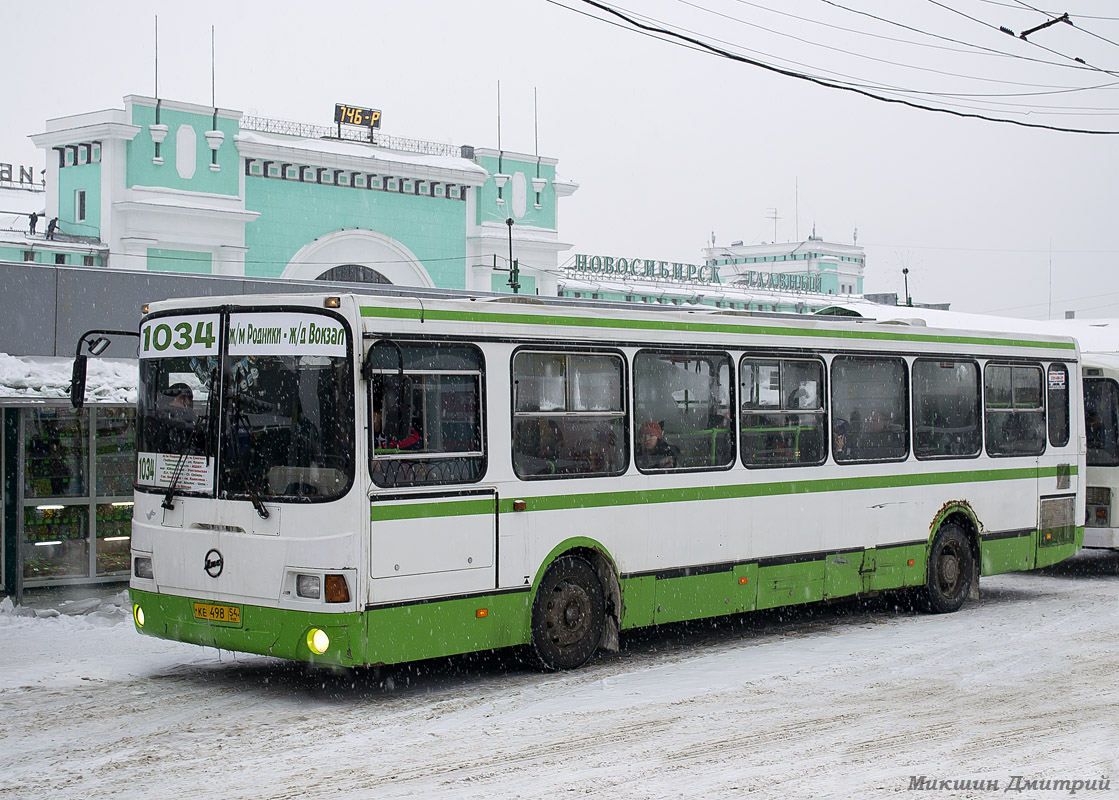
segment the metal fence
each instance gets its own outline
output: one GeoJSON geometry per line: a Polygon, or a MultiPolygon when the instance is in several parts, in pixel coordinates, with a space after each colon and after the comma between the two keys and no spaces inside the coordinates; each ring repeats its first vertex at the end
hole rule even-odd
{"type": "Polygon", "coordinates": [[[327,126],[250,116],[243,116],[240,121],[240,128],[248,130],[307,138],[340,140],[359,142],[397,151],[460,158],[463,148],[455,145],[386,135],[371,130],[361,130],[350,127],[327,126]]]}

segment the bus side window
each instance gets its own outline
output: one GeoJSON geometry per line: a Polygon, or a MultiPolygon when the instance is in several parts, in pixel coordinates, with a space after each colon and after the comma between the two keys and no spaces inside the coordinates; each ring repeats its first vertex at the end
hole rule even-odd
{"type": "Polygon", "coordinates": [[[401,345],[406,381],[402,384],[411,394],[410,401],[402,404],[411,418],[395,430],[381,429],[384,420],[378,417],[389,401],[377,392],[383,392],[398,369],[398,356],[394,348],[374,348],[370,385],[371,431],[372,440],[370,468],[374,484],[384,487],[433,485],[474,482],[481,479],[485,469],[485,449],[481,416],[482,402],[482,354],[475,346],[453,343],[410,343],[401,345]]]}
{"type": "Polygon", "coordinates": [[[914,362],[912,371],[914,420],[914,450],[917,458],[936,458],[969,457],[978,455],[981,448],[981,436],[979,419],[980,399],[978,364],[973,361],[938,359],[919,359],[914,362]]]}
{"type": "Polygon", "coordinates": [[[986,448],[989,455],[996,456],[1038,455],[1044,452],[1046,439],[1045,424],[1045,411],[1042,398],[1042,368],[1036,365],[988,364],[985,371],[985,412],[986,448]]]}
{"type": "Polygon", "coordinates": [[[635,464],[642,472],[680,469],[715,469],[730,467],[734,459],[732,363],[729,355],[724,353],[646,351],[638,352],[634,359],[635,430],[634,453],[635,464]]]}
{"type": "Polygon", "coordinates": [[[1067,368],[1064,364],[1055,363],[1048,365],[1047,374],[1047,411],[1049,442],[1056,447],[1062,447],[1068,444],[1070,437],[1069,390],[1069,373],[1067,368]]]}
{"type": "Polygon", "coordinates": [[[740,364],[741,422],[741,446],[743,463],[749,468],[810,465],[823,463],[826,457],[827,416],[824,407],[824,371],[822,362],[811,359],[755,358],[744,357],[740,364]]]}
{"type": "Polygon", "coordinates": [[[621,474],[627,467],[626,427],[627,423],[623,386],[624,364],[620,356],[609,354],[520,351],[514,355],[512,370],[514,399],[512,441],[514,471],[519,478],[540,478],[621,474]]]}
{"type": "Polygon", "coordinates": [[[833,456],[838,463],[862,461],[889,461],[906,459],[908,452],[908,379],[906,362],[900,358],[851,356],[836,356],[832,362],[832,415],[848,423],[844,449],[835,449],[833,456]]]}

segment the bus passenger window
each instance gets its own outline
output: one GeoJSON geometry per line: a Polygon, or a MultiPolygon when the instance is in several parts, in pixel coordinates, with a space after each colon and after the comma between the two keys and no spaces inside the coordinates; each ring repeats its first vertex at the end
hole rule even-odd
{"type": "Polygon", "coordinates": [[[918,359],[913,365],[914,450],[917,458],[948,458],[977,456],[981,448],[980,411],[980,394],[978,365],[972,361],[918,359]]]}
{"type": "Polygon", "coordinates": [[[514,471],[519,478],[541,478],[621,474],[627,467],[626,422],[623,388],[623,363],[620,357],[610,354],[563,353],[521,351],[514,356],[512,376],[514,400],[512,442],[514,471]]]}
{"type": "Polygon", "coordinates": [[[823,363],[812,359],[743,358],[740,364],[741,432],[742,461],[748,468],[813,465],[822,463],[826,456],[827,420],[824,405],[823,363]]]}
{"type": "Polygon", "coordinates": [[[1068,444],[1070,437],[1069,392],[1068,368],[1063,364],[1055,363],[1048,366],[1047,373],[1047,398],[1049,443],[1056,447],[1062,447],[1068,444]]]}
{"type": "Polygon", "coordinates": [[[400,382],[388,378],[399,373],[399,355],[395,347],[386,343],[372,348],[370,391],[371,476],[375,484],[382,487],[435,485],[474,482],[480,479],[485,469],[485,453],[482,423],[482,355],[474,346],[457,344],[399,343],[404,360],[405,390],[412,392],[410,397],[399,398],[400,382]],[[402,411],[411,419],[397,431],[389,431],[386,421],[402,411]]]}
{"type": "Polygon", "coordinates": [[[665,352],[641,351],[634,358],[635,435],[634,460],[639,470],[648,471],[726,468],[734,462],[732,364],[729,355],[723,353],[665,352]]]}
{"type": "Polygon", "coordinates": [[[1046,435],[1042,390],[1042,371],[1040,366],[988,364],[985,371],[985,408],[986,448],[989,455],[1000,456],[1038,455],[1044,452],[1046,435]]]}
{"type": "Polygon", "coordinates": [[[832,362],[831,372],[832,414],[837,423],[844,421],[846,430],[842,448],[838,448],[838,441],[833,441],[833,457],[838,463],[854,462],[903,460],[908,456],[909,444],[907,405],[908,391],[906,362],[899,358],[848,356],[837,356],[832,362]]]}

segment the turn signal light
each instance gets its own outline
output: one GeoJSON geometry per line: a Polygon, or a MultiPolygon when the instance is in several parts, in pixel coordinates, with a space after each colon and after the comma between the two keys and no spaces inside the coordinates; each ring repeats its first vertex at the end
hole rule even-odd
{"type": "Polygon", "coordinates": [[[907,562],[907,566],[911,567],[915,565],[915,560],[910,558],[907,562]]]}
{"type": "Polygon", "coordinates": [[[329,574],[325,576],[325,600],[329,603],[345,603],[350,601],[350,596],[344,575],[340,574],[329,574]]]}
{"type": "Polygon", "coordinates": [[[748,583],[748,576],[744,576],[739,578],[739,583],[740,585],[744,585],[748,583]]]}
{"type": "Polygon", "coordinates": [[[488,617],[488,609],[483,608],[476,610],[476,618],[480,619],[488,617]]]}

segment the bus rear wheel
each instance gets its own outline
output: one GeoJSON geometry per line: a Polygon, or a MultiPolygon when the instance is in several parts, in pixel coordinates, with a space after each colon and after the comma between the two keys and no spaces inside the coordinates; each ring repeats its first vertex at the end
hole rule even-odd
{"type": "Polygon", "coordinates": [[[602,585],[593,567],[583,557],[568,555],[555,560],[546,570],[534,600],[532,612],[532,644],[537,656],[545,668],[552,670],[577,668],[590,659],[600,644],[605,626],[605,600],[602,585]]]}
{"type": "Polygon", "coordinates": [[[967,535],[960,526],[950,523],[941,527],[937,533],[930,548],[926,586],[924,592],[924,606],[933,613],[948,613],[957,611],[970,594],[974,571],[974,556],[967,535]]]}

